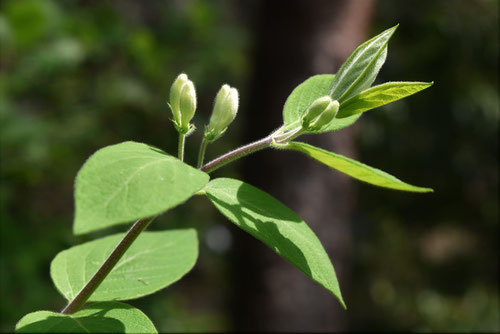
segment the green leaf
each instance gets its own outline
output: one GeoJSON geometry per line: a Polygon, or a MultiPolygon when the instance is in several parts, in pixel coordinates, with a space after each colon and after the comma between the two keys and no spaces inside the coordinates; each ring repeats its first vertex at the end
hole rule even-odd
{"type": "MultiPolygon", "coordinates": [[[[131,246],[88,301],[128,300],[151,294],[170,285],[178,280],[192,269],[198,256],[198,243],[195,230],[191,229],[183,230],[170,230],[158,232],[143,232],[131,246]]],[[[51,277],[59,292],[69,300],[73,299],[96,272],[118,243],[123,238],[124,234],[118,234],[85,243],[60,252],[53,260],[51,264],[51,277]]]]}
{"type": "Polygon", "coordinates": [[[395,101],[414,94],[433,85],[433,82],[428,83],[424,82],[389,82],[376,86],[372,87],[353,97],[341,104],[340,109],[336,117],[341,118],[349,117],[353,115],[362,113],[366,111],[395,101]]]}
{"type": "Polygon", "coordinates": [[[321,75],[316,75],[309,78],[295,88],[286,100],[283,111],[283,116],[284,124],[287,125],[295,122],[301,119],[307,108],[318,98],[327,95],[335,75],[331,74],[319,74],[321,75]]]}
{"type": "Polygon", "coordinates": [[[67,315],[49,311],[39,311],[27,314],[16,324],[16,333],[158,333],[150,319],[141,311],[127,304],[116,302],[104,302],[90,305],[75,314],[67,315]]]}
{"type": "Polygon", "coordinates": [[[346,100],[364,90],[372,84],[385,61],[387,53],[387,45],[389,40],[398,26],[396,25],[360,45],[346,60],[337,73],[330,90],[330,95],[341,103],[346,100]]]}
{"type": "MultiPolygon", "coordinates": [[[[287,99],[284,106],[283,113],[284,124],[288,130],[301,125],[300,124],[301,118],[309,106],[318,98],[327,95],[334,79],[335,75],[331,74],[324,74],[320,75],[316,75],[311,77],[296,87],[287,99]]],[[[335,119],[328,125],[316,131],[308,133],[320,133],[330,131],[336,131],[351,125],[358,119],[360,115],[355,115],[351,117],[342,119],[335,119]]]]}
{"type": "Polygon", "coordinates": [[[332,293],[345,308],[335,272],[328,256],[317,237],[302,219],[280,202],[268,194],[250,185],[238,180],[226,178],[218,178],[208,183],[205,189],[207,196],[221,213],[238,226],[269,246],[280,255],[289,261],[308,276],[332,293]]]}
{"type": "Polygon", "coordinates": [[[370,184],[397,190],[415,192],[433,192],[433,190],[429,188],[424,188],[411,185],[404,182],[385,172],[375,168],[370,167],[360,162],[353,160],[341,155],[333,153],[305,143],[299,142],[291,142],[286,145],[279,146],[281,148],[295,150],[303,153],[328,166],[352,177],[370,184]]]}
{"type": "Polygon", "coordinates": [[[145,144],[133,142],[126,142],[102,148],[89,158],[79,172],[76,178],[75,201],[76,211],[74,223],[74,234],[81,234],[159,214],[187,200],[208,182],[209,176],[156,148],[145,144]]]}

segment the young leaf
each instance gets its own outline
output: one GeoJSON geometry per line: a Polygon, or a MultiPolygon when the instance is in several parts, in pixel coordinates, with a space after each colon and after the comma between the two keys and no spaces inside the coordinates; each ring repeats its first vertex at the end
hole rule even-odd
{"type": "Polygon", "coordinates": [[[74,234],[81,234],[118,224],[130,222],[137,219],[156,215],[184,202],[204,186],[208,182],[209,176],[156,148],[145,144],[133,142],[126,142],[102,148],[89,158],[76,176],[75,199],[76,212],[74,223],[74,234]]]}
{"type": "Polygon", "coordinates": [[[334,269],[327,254],[316,236],[303,220],[287,207],[270,195],[250,185],[238,180],[226,178],[219,178],[208,183],[205,190],[208,197],[220,212],[239,227],[265,243],[280,255],[289,261],[308,276],[332,293],[345,308],[334,269]]]}
{"type": "Polygon", "coordinates": [[[353,97],[342,103],[339,111],[336,117],[341,118],[349,117],[353,115],[362,113],[366,111],[380,106],[385,105],[416,93],[428,87],[432,86],[433,82],[428,83],[424,82],[390,82],[372,87],[353,97]]]}
{"type": "Polygon", "coordinates": [[[39,311],[27,314],[16,324],[16,333],[158,333],[150,319],[141,311],[127,304],[116,302],[104,302],[90,305],[75,314],[69,315],[48,311],[39,311]]]}
{"type": "Polygon", "coordinates": [[[389,40],[398,26],[396,25],[369,40],[358,47],[346,60],[337,73],[329,92],[333,99],[337,100],[341,103],[351,97],[366,89],[372,84],[384,62],[387,54],[387,45],[389,40]]]}
{"type": "Polygon", "coordinates": [[[327,95],[335,75],[331,74],[321,74],[310,77],[295,88],[286,100],[283,111],[283,116],[284,124],[288,125],[301,119],[307,108],[318,98],[327,95]]]}
{"type": "MultiPolygon", "coordinates": [[[[170,230],[158,232],[143,232],[131,246],[90,298],[90,301],[128,300],[151,294],[170,285],[178,280],[192,269],[198,256],[198,243],[195,230],[191,229],[184,230],[170,230]]],[[[59,292],[69,300],[73,299],[95,273],[114,248],[122,238],[124,234],[118,234],[85,243],[60,252],[53,260],[51,264],[51,277],[59,292]]]]}
{"type": "MultiPolygon", "coordinates": [[[[330,88],[334,79],[335,75],[331,74],[314,75],[295,88],[287,99],[284,106],[283,115],[284,125],[291,130],[293,127],[300,126],[300,120],[309,106],[317,99],[328,94],[330,88]]],[[[359,115],[355,115],[351,117],[342,119],[335,119],[329,124],[319,130],[309,133],[320,133],[328,131],[336,131],[351,125],[359,118],[359,115]]]]}
{"type": "Polygon", "coordinates": [[[303,153],[328,166],[352,177],[370,184],[397,190],[415,192],[433,192],[433,190],[429,188],[418,187],[405,183],[391,175],[378,169],[370,167],[360,162],[353,160],[341,155],[333,153],[305,143],[299,142],[291,142],[286,145],[280,146],[280,148],[296,150],[303,153]]]}

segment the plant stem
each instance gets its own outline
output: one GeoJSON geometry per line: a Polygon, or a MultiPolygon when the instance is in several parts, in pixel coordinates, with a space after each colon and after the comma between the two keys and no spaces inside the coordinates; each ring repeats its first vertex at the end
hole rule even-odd
{"type": "Polygon", "coordinates": [[[78,311],[82,308],[89,298],[102,282],[111,271],[124,254],[139,235],[150,223],[155,217],[138,219],[129,230],[117,246],[94,275],[78,294],[61,312],[63,314],[72,314],[78,311]]]}
{"type": "Polygon", "coordinates": [[[205,152],[208,144],[209,142],[205,140],[205,137],[203,137],[200,147],[198,158],[197,167],[198,169],[202,167],[204,159],[205,152]]]}
{"type": "Polygon", "coordinates": [[[179,133],[178,151],[178,157],[182,162],[184,159],[184,153],[185,139],[186,135],[181,133],[179,133]]]}
{"type": "Polygon", "coordinates": [[[298,127],[296,128],[288,131],[275,136],[274,137],[274,141],[276,144],[280,144],[287,143],[292,140],[301,135],[304,131],[303,127],[298,127]]]}
{"type": "Polygon", "coordinates": [[[271,146],[273,136],[271,135],[264,138],[231,151],[211,161],[199,169],[203,171],[209,173],[227,164],[244,156],[271,146]]]}

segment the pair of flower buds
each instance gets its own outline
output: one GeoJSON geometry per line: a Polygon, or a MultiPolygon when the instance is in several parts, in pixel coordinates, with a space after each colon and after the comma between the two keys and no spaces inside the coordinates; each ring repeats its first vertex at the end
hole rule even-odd
{"type": "Polygon", "coordinates": [[[338,112],[339,108],[339,103],[337,100],[333,100],[330,96],[324,96],[315,100],[309,107],[304,114],[302,118],[302,128],[308,131],[314,132],[319,130],[323,127],[328,124],[334,119],[338,112]]]}
{"type": "MultiPolygon", "coordinates": [[[[170,101],[169,105],[173,114],[173,121],[177,131],[181,134],[186,135],[193,131],[194,127],[190,122],[194,115],[197,103],[195,90],[193,82],[189,80],[186,74],[182,73],[176,79],[172,85],[170,92],[170,101]]],[[[238,91],[230,86],[225,84],[221,88],[217,94],[212,114],[209,123],[205,129],[204,137],[206,141],[211,142],[219,138],[226,130],[229,125],[234,119],[237,113],[239,100],[238,99],[238,91]]]]}
{"type": "MultiPolygon", "coordinates": [[[[190,122],[196,110],[196,94],[193,82],[189,80],[186,74],[182,73],[176,79],[171,87],[170,96],[170,105],[173,115],[173,121],[176,128],[179,133],[186,135],[193,131],[194,127],[190,122]]],[[[233,121],[236,116],[238,108],[238,91],[225,83],[217,94],[212,114],[209,123],[205,129],[204,137],[207,142],[212,142],[222,136],[231,122],[233,121]]],[[[335,117],[339,109],[339,102],[333,99],[329,96],[324,96],[315,100],[308,108],[303,115],[301,124],[302,128],[308,131],[316,131],[331,122],[335,117]]]]}

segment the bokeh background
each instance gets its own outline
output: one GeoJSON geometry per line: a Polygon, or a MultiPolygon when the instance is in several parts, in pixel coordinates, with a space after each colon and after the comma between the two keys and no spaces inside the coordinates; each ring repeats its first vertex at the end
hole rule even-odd
{"type": "MultiPolygon", "coordinates": [[[[195,82],[200,103],[195,124],[202,129],[209,116],[215,94],[223,82],[239,88],[241,97],[239,116],[222,140],[209,147],[208,158],[265,135],[280,125],[281,107],[292,88],[315,73],[334,73],[356,45],[399,22],[400,26],[390,42],[387,60],[376,82],[393,80],[434,81],[435,85],[422,93],[365,114],[352,128],[304,140],[349,156],[386,171],[410,183],[435,188],[434,195],[403,194],[358,183],[291,152],[261,152],[218,171],[215,175],[242,178],[272,194],[300,214],[311,226],[331,256],[349,310],[344,312],[334,298],[265,246],[226,221],[204,198],[196,198],[157,219],[152,230],[194,225],[199,230],[200,256],[195,269],[179,282],[154,295],[129,302],[143,310],[162,332],[195,332],[248,330],[271,331],[496,331],[500,330],[499,292],[498,149],[499,104],[498,97],[498,0],[404,1],[339,0],[239,1],[69,1],[3,0],[0,13],[0,123],[1,287],[0,330],[10,333],[23,314],[38,310],[59,310],[66,303],[52,285],[49,275],[50,261],[59,251],[113,232],[124,230],[125,226],[77,238],[71,234],[74,176],[87,157],[101,147],[127,140],[146,142],[175,154],[176,138],[166,103],[171,82],[182,71],[195,82]]],[[[187,162],[194,162],[201,136],[197,133],[187,139],[187,162]]]]}

